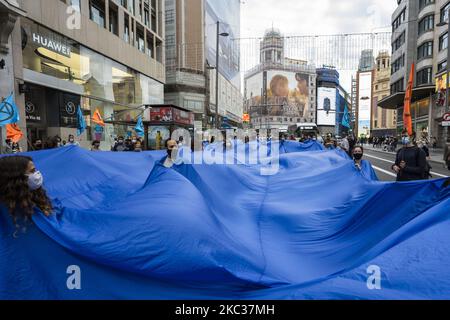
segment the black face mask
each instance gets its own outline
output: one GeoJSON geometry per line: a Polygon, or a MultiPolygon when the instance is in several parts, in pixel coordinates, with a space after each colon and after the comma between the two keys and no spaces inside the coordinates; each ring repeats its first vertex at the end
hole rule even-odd
{"type": "Polygon", "coordinates": [[[168,157],[171,157],[172,153],[172,150],[168,149],[167,150],[168,157]]]}
{"type": "Polygon", "coordinates": [[[357,153],[353,155],[355,160],[361,160],[363,156],[363,154],[357,153]]]}

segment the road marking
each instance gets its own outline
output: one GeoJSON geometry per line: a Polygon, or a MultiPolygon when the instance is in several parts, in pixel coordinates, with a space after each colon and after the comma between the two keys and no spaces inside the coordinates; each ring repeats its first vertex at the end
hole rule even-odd
{"type": "MultiPolygon", "coordinates": [[[[366,154],[365,155],[365,156],[376,159],[382,161],[388,162],[392,164],[395,162],[393,161],[387,160],[385,159],[370,155],[366,154]]],[[[430,173],[435,176],[442,177],[442,178],[446,178],[449,176],[444,175],[431,171],[430,173]]],[[[373,167],[375,168],[374,165],[373,167]]]]}
{"type": "Polygon", "coordinates": [[[372,165],[372,167],[376,170],[386,174],[393,177],[397,177],[396,175],[391,172],[388,171],[378,167],[372,165]]]}
{"type": "Polygon", "coordinates": [[[376,159],[382,161],[384,161],[392,164],[395,162],[392,160],[388,160],[381,158],[375,156],[369,155],[366,153],[363,155],[365,156],[376,159]]]}

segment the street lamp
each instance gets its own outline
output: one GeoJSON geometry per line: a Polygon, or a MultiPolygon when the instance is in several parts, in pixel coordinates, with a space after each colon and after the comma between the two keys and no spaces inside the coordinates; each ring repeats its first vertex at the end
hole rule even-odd
{"type": "Polygon", "coordinates": [[[216,129],[220,129],[219,122],[218,110],[219,98],[218,93],[219,95],[219,47],[220,37],[227,37],[230,35],[226,32],[220,33],[220,23],[221,22],[217,21],[217,30],[216,49],[216,84],[215,93],[216,91],[215,100],[215,106],[216,110],[215,115],[215,123],[216,129]]]}

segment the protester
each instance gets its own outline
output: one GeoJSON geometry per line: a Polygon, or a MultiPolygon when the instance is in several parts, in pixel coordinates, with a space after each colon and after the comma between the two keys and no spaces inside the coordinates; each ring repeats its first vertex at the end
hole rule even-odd
{"type": "Polygon", "coordinates": [[[129,139],[129,138],[125,140],[125,144],[126,150],[124,151],[134,151],[134,145],[132,141],[132,139],[129,139]]]}
{"type": "MultiPolygon", "coordinates": [[[[6,146],[5,144],[5,153],[7,154],[11,154],[13,153],[12,140],[10,139],[6,139],[5,142],[6,146]]],[[[1,131],[1,127],[0,129],[1,131]]],[[[1,149],[1,145],[0,147],[1,149]]]]}
{"type": "Polygon", "coordinates": [[[341,149],[345,151],[350,156],[351,156],[351,152],[349,142],[346,135],[344,135],[342,140],[341,140],[339,145],[341,149]]]}
{"type": "Polygon", "coordinates": [[[430,155],[426,140],[422,139],[419,139],[417,142],[417,146],[421,149],[423,150],[426,155],[427,160],[430,160],[430,155]]]}
{"type": "Polygon", "coordinates": [[[428,176],[426,172],[427,162],[425,153],[419,148],[413,144],[414,139],[415,135],[409,136],[405,131],[402,135],[402,140],[403,148],[398,151],[396,157],[395,163],[392,166],[392,170],[396,172],[397,176],[397,181],[407,181],[428,179],[428,176]]]}
{"type": "Polygon", "coordinates": [[[354,161],[356,167],[360,170],[362,169],[362,160],[364,152],[363,147],[361,146],[355,146],[351,152],[352,157],[354,161]]]}
{"type": "Polygon", "coordinates": [[[50,201],[43,186],[43,177],[41,173],[37,171],[31,157],[21,156],[9,156],[0,158],[0,205],[7,208],[15,223],[17,223],[19,218],[23,218],[30,220],[35,208],[40,209],[46,216],[50,215],[53,209],[50,201]]]}
{"type": "Polygon", "coordinates": [[[438,144],[436,137],[432,137],[432,146],[433,150],[436,150],[437,146],[437,142],[438,144]]]}
{"type": "Polygon", "coordinates": [[[174,140],[170,139],[166,141],[166,143],[167,155],[163,162],[163,164],[166,168],[170,168],[173,167],[178,151],[177,142],[174,140]]]}
{"type": "Polygon", "coordinates": [[[39,151],[39,150],[43,150],[43,147],[42,140],[38,139],[33,143],[33,146],[34,150],[39,151]]]}
{"type": "Polygon", "coordinates": [[[141,152],[143,151],[142,147],[142,143],[138,140],[137,140],[134,146],[134,147],[133,151],[136,152],[141,152]]]}
{"type": "Polygon", "coordinates": [[[13,143],[12,144],[12,152],[13,154],[20,153],[22,152],[22,148],[20,147],[19,143],[15,142],[13,143]]]}
{"type": "Polygon", "coordinates": [[[117,152],[121,152],[130,151],[127,148],[127,146],[125,144],[124,138],[125,137],[121,136],[119,138],[118,136],[117,144],[114,146],[112,151],[117,152]]]}
{"type": "Polygon", "coordinates": [[[331,138],[331,135],[327,135],[324,143],[324,147],[327,149],[335,149],[334,143],[331,138]]]}
{"type": "Polygon", "coordinates": [[[95,140],[92,142],[91,151],[101,151],[100,148],[101,143],[100,142],[99,140],[95,140]]]}
{"type": "Polygon", "coordinates": [[[444,150],[444,161],[449,171],[450,169],[450,137],[448,137],[447,140],[444,150]]]}
{"type": "Polygon", "coordinates": [[[71,134],[68,136],[68,140],[65,146],[79,146],[79,142],[77,141],[75,141],[75,139],[74,135],[71,134]]]}

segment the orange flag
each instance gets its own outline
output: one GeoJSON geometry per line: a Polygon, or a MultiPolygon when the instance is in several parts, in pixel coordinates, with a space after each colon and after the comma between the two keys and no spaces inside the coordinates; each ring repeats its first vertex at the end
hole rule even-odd
{"type": "Polygon", "coordinates": [[[16,143],[22,139],[23,135],[23,133],[17,124],[18,123],[13,123],[15,124],[8,124],[6,125],[6,129],[7,139],[9,139],[15,143],[16,143]]]}
{"type": "Polygon", "coordinates": [[[96,109],[92,118],[92,121],[97,124],[104,127],[105,125],[104,120],[102,118],[98,109],[96,109]]]}
{"type": "Polygon", "coordinates": [[[414,62],[411,67],[411,70],[408,83],[408,86],[405,93],[403,118],[404,126],[404,127],[407,131],[410,136],[413,134],[412,124],[411,107],[412,92],[414,80],[415,64],[414,66],[414,62]]]}

